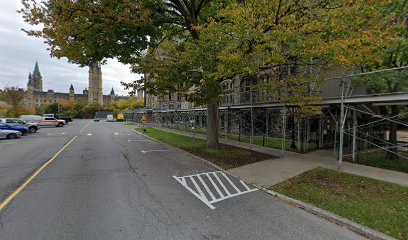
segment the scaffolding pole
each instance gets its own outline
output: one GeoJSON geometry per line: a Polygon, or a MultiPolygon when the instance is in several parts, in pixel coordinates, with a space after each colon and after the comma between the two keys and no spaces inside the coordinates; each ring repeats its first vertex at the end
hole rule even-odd
{"type": "Polygon", "coordinates": [[[344,113],[344,99],[345,83],[343,79],[342,84],[342,93],[341,97],[340,114],[339,139],[339,149],[338,166],[339,170],[341,167],[342,162],[343,158],[343,149],[344,131],[344,122],[345,118],[344,113]]]}
{"type": "Polygon", "coordinates": [[[356,154],[356,140],[357,124],[357,118],[356,111],[353,110],[353,124],[352,129],[353,127],[352,144],[352,161],[355,162],[356,154]]]}
{"type": "Polygon", "coordinates": [[[285,147],[286,143],[286,107],[284,107],[282,113],[283,111],[282,122],[282,133],[281,142],[282,140],[281,145],[282,143],[281,152],[281,156],[283,157],[285,153],[286,145],[285,147]]]}

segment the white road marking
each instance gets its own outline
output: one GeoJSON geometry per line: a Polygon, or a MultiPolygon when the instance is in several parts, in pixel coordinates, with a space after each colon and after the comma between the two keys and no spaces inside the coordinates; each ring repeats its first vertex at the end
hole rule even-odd
{"type": "Polygon", "coordinates": [[[143,154],[151,152],[165,152],[170,150],[148,150],[144,151],[146,150],[141,150],[141,151],[143,154]]]}
{"type": "Polygon", "coordinates": [[[135,140],[129,139],[128,142],[154,142],[150,140],[135,140]]]}
{"type": "Polygon", "coordinates": [[[64,135],[67,133],[64,132],[60,134],[64,135]]]}
{"type": "Polygon", "coordinates": [[[91,136],[93,134],[89,133],[85,135],[91,136]]]}
{"type": "Polygon", "coordinates": [[[220,171],[210,172],[198,174],[179,177],[173,176],[179,183],[200,200],[210,208],[215,209],[213,204],[220,201],[251,192],[258,190],[257,188],[250,188],[246,183],[239,179],[239,181],[246,190],[240,190],[233,182],[224,172],[220,171]],[[235,190],[235,194],[230,192],[225,185],[232,187],[235,190]],[[224,190],[227,195],[226,195],[220,190],[215,182],[217,182],[224,190]],[[204,176],[212,183],[208,186],[203,178],[204,176]],[[211,187],[217,191],[218,197],[211,191],[211,187]],[[210,197],[208,199],[203,191],[203,187],[210,197]],[[194,179],[196,178],[200,181],[198,182],[194,179]],[[188,182],[191,182],[190,186],[189,187],[188,182]],[[225,179],[223,183],[221,179],[225,179]],[[190,187],[192,184],[195,187],[190,187]]]}
{"type": "Polygon", "coordinates": [[[119,133],[114,133],[114,135],[119,135],[119,133]]]}

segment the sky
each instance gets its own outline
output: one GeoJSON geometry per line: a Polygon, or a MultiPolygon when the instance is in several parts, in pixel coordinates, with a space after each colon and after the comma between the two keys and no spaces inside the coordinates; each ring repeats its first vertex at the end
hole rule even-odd
{"type": "MultiPolygon", "coordinates": [[[[15,11],[21,7],[20,0],[0,0],[0,89],[9,86],[15,86],[26,89],[26,85],[28,80],[28,74],[34,70],[35,62],[38,61],[39,67],[43,80],[43,87],[44,91],[51,89],[57,92],[68,92],[70,85],[73,84],[76,93],[82,93],[83,89],[88,87],[88,67],[82,68],[75,64],[69,63],[66,58],[59,59],[50,57],[47,47],[43,39],[27,36],[21,29],[30,29],[30,26],[24,22],[21,16],[15,11]]],[[[109,94],[112,87],[117,95],[128,95],[119,82],[130,82],[140,78],[140,75],[131,73],[128,65],[124,65],[113,59],[109,59],[107,63],[102,68],[103,90],[104,94],[109,94]]]]}

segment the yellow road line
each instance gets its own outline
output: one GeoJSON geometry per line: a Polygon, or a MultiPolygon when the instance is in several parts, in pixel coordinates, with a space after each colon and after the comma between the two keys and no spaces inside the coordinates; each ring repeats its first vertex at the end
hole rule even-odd
{"type": "Polygon", "coordinates": [[[45,168],[59,156],[65,148],[69,146],[78,136],[75,136],[67,143],[50,159],[46,162],[38,169],[19,187],[10,195],[0,204],[0,213],[3,209],[3,208],[7,206],[9,202],[13,200],[20,192],[26,188],[28,184],[34,180],[45,168]]]}
{"type": "Polygon", "coordinates": [[[80,132],[81,133],[93,122],[89,122],[86,126],[83,126],[85,127],[81,129],[80,132]]]}

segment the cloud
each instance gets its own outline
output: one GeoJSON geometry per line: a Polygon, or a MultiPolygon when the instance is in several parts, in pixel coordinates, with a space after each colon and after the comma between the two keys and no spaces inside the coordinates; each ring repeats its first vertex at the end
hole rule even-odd
{"type": "MultiPolygon", "coordinates": [[[[25,88],[27,83],[28,73],[33,71],[36,60],[38,61],[43,80],[44,90],[52,89],[57,92],[68,92],[71,82],[74,86],[75,92],[81,93],[83,89],[88,87],[88,68],[81,68],[77,65],[69,63],[65,58],[61,59],[51,58],[43,39],[36,38],[27,36],[21,29],[24,28],[30,28],[23,21],[21,16],[15,11],[21,7],[21,2],[12,0],[13,1],[0,1],[0,84],[0,88],[7,86],[16,86],[25,88]]],[[[141,77],[140,75],[131,73],[129,67],[114,60],[108,60],[107,64],[102,66],[103,90],[104,94],[108,94],[113,86],[116,93],[120,95],[127,95],[127,91],[124,90],[120,83],[121,81],[130,82],[141,77]]]]}

